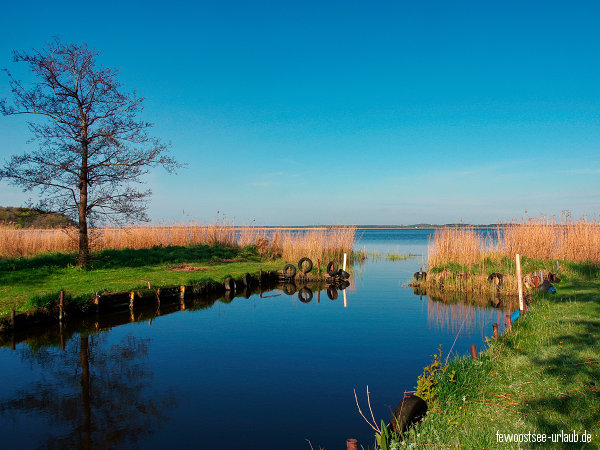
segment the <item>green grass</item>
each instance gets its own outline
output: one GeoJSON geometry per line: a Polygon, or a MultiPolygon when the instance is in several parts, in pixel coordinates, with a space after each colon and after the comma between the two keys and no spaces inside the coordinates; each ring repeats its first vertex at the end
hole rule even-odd
{"type": "MultiPolygon", "coordinates": [[[[528,313],[516,322],[512,331],[504,334],[497,340],[490,340],[488,350],[475,360],[464,357],[453,360],[436,379],[436,399],[430,403],[430,411],[424,420],[405,435],[403,443],[424,447],[459,446],[463,448],[505,448],[511,444],[497,442],[496,432],[513,434],[542,433],[548,436],[558,433],[589,432],[593,438],[589,448],[599,448],[600,442],[600,282],[597,278],[598,268],[590,265],[564,264],[567,271],[556,295],[536,295],[528,313]]],[[[546,447],[568,449],[569,445],[560,442],[556,444],[546,443],[546,447]]],[[[534,444],[522,443],[520,447],[529,448],[534,444]]],[[[572,448],[582,448],[581,443],[572,448]]]]}
{"type": "Polygon", "coordinates": [[[379,252],[370,252],[366,254],[366,259],[379,260],[385,259],[391,261],[402,261],[414,258],[421,255],[409,254],[404,254],[387,252],[386,254],[379,252]]]}
{"type": "Polygon", "coordinates": [[[60,290],[64,290],[67,294],[78,301],[83,297],[92,296],[97,292],[112,292],[132,290],[147,287],[149,282],[153,286],[168,286],[197,283],[208,280],[221,281],[227,276],[239,277],[245,273],[257,273],[261,267],[282,265],[280,261],[262,261],[254,248],[236,249],[217,246],[198,245],[187,247],[176,246],[134,250],[108,250],[92,254],[92,265],[90,271],[75,267],[77,254],[50,253],[28,258],[8,259],[0,260],[0,316],[8,314],[11,309],[21,311],[43,305],[60,290]],[[172,271],[172,267],[185,264],[205,269],[197,271],[172,271]]]}

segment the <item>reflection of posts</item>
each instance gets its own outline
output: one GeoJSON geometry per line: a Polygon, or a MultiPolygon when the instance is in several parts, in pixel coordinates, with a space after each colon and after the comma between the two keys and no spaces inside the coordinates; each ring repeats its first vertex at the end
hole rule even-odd
{"type": "Polygon", "coordinates": [[[344,306],[345,309],[347,306],[347,298],[346,291],[345,289],[341,292],[343,292],[344,306]]]}

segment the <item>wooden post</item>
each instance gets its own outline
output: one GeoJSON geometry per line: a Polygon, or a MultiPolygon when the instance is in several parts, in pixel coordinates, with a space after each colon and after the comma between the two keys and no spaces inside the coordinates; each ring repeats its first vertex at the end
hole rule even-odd
{"type": "Polygon", "coordinates": [[[524,312],[524,306],[523,291],[521,273],[520,255],[516,253],[516,273],[518,286],[519,304],[519,309],[524,312]]]}
{"type": "Polygon", "coordinates": [[[11,310],[10,319],[10,328],[13,329],[15,328],[15,310],[13,309],[11,310]]]}
{"type": "Polygon", "coordinates": [[[130,294],[130,301],[129,306],[130,310],[133,310],[134,304],[134,298],[135,294],[134,291],[131,291],[130,294]]]}
{"type": "Polygon", "coordinates": [[[494,323],[492,324],[493,330],[493,338],[497,339],[499,335],[498,330],[498,323],[494,323]]]}
{"type": "Polygon", "coordinates": [[[61,290],[60,292],[59,299],[59,322],[62,322],[64,315],[64,310],[63,312],[64,304],[64,291],[61,290]]]}
{"type": "Polygon", "coordinates": [[[97,291],[94,299],[95,311],[97,314],[99,311],[100,296],[97,291]]]}
{"type": "Polygon", "coordinates": [[[321,273],[320,259],[317,259],[317,262],[318,274],[320,277],[321,273]]]}
{"type": "Polygon", "coordinates": [[[556,264],[556,271],[558,274],[559,270],[559,262],[557,259],[556,264]]]}
{"type": "Polygon", "coordinates": [[[346,444],[347,442],[347,450],[358,450],[358,443],[356,439],[347,439],[346,444]]]}
{"type": "Polygon", "coordinates": [[[342,270],[346,271],[347,255],[348,254],[344,253],[343,264],[342,270]]]}
{"type": "Polygon", "coordinates": [[[476,345],[474,344],[470,346],[470,350],[472,359],[476,359],[477,357],[477,352],[476,345]]]}
{"type": "Polygon", "coordinates": [[[506,329],[507,331],[511,331],[512,329],[512,322],[510,313],[505,315],[506,323],[506,329]]]}

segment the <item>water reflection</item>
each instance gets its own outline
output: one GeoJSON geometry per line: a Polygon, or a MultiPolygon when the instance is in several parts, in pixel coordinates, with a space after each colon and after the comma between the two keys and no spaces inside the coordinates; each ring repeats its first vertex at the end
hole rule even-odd
{"type": "MultiPolygon", "coordinates": [[[[429,293],[424,287],[413,287],[413,293],[419,297],[426,307],[428,326],[438,331],[449,331],[455,333],[461,330],[470,333],[475,332],[477,324],[481,326],[492,318],[496,323],[503,324],[505,315],[518,308],[518,298],[511,296],[500,296],[496,295],[484,296],[461,292],[444,292],[439,290],[429,293]]],[[[489,330],[479,330],[484,334],[489,330]]]]}
{"type": "Polygon", "coordinates": [[[51,344],[46,339],[32,338],[19,348],[18,357],[35,369],[41,369],[41,379],[24,389],[17,390],[11,397],[0,400],[0,416],[16,418],[24,413],[29,419],[36,416],[47,421],[53,431],[40,446],[51,448],[80,448],[129,446],[135,444],[139,438],[152,433],[168,419],[168,411],[176,406],[175,396],[168,391],[155,395],[148,395],[152,385],[153,374],[148,368],[147,363],[150,340],[132,336],[123,337],[119,343],[108,344],[105,334],[75,334],[66,342],[63,350],[51,344]]]}

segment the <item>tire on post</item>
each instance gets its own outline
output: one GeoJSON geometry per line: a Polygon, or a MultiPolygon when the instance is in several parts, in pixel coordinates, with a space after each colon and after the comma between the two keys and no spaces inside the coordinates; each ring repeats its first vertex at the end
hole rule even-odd
{"type": "Polygon", "coordinates": [[[298,267],[302,273],[307,274],[312,270],[313,266],[313,262],[307,257],[304,257],[300,259],[298,263],[298,267]],[[303,265],[306,261],[306,267],[303,267],[303,265]]]}
{"type": "Polygon", "coordinates": [[[334,261],[330,261],[332,262],[329,262],[326,269],[329,276],[333,277],[337,275],[339,268],[338,264],[334,261]]]}
{"type": "Polygon", "coordinates": [[[285,264],[283,271],[283,275],[287,278],[294,278],[294,277],[296,274],[297,270],[295,266],[291,264],[287,264],[286,266],[285,264]]]}

